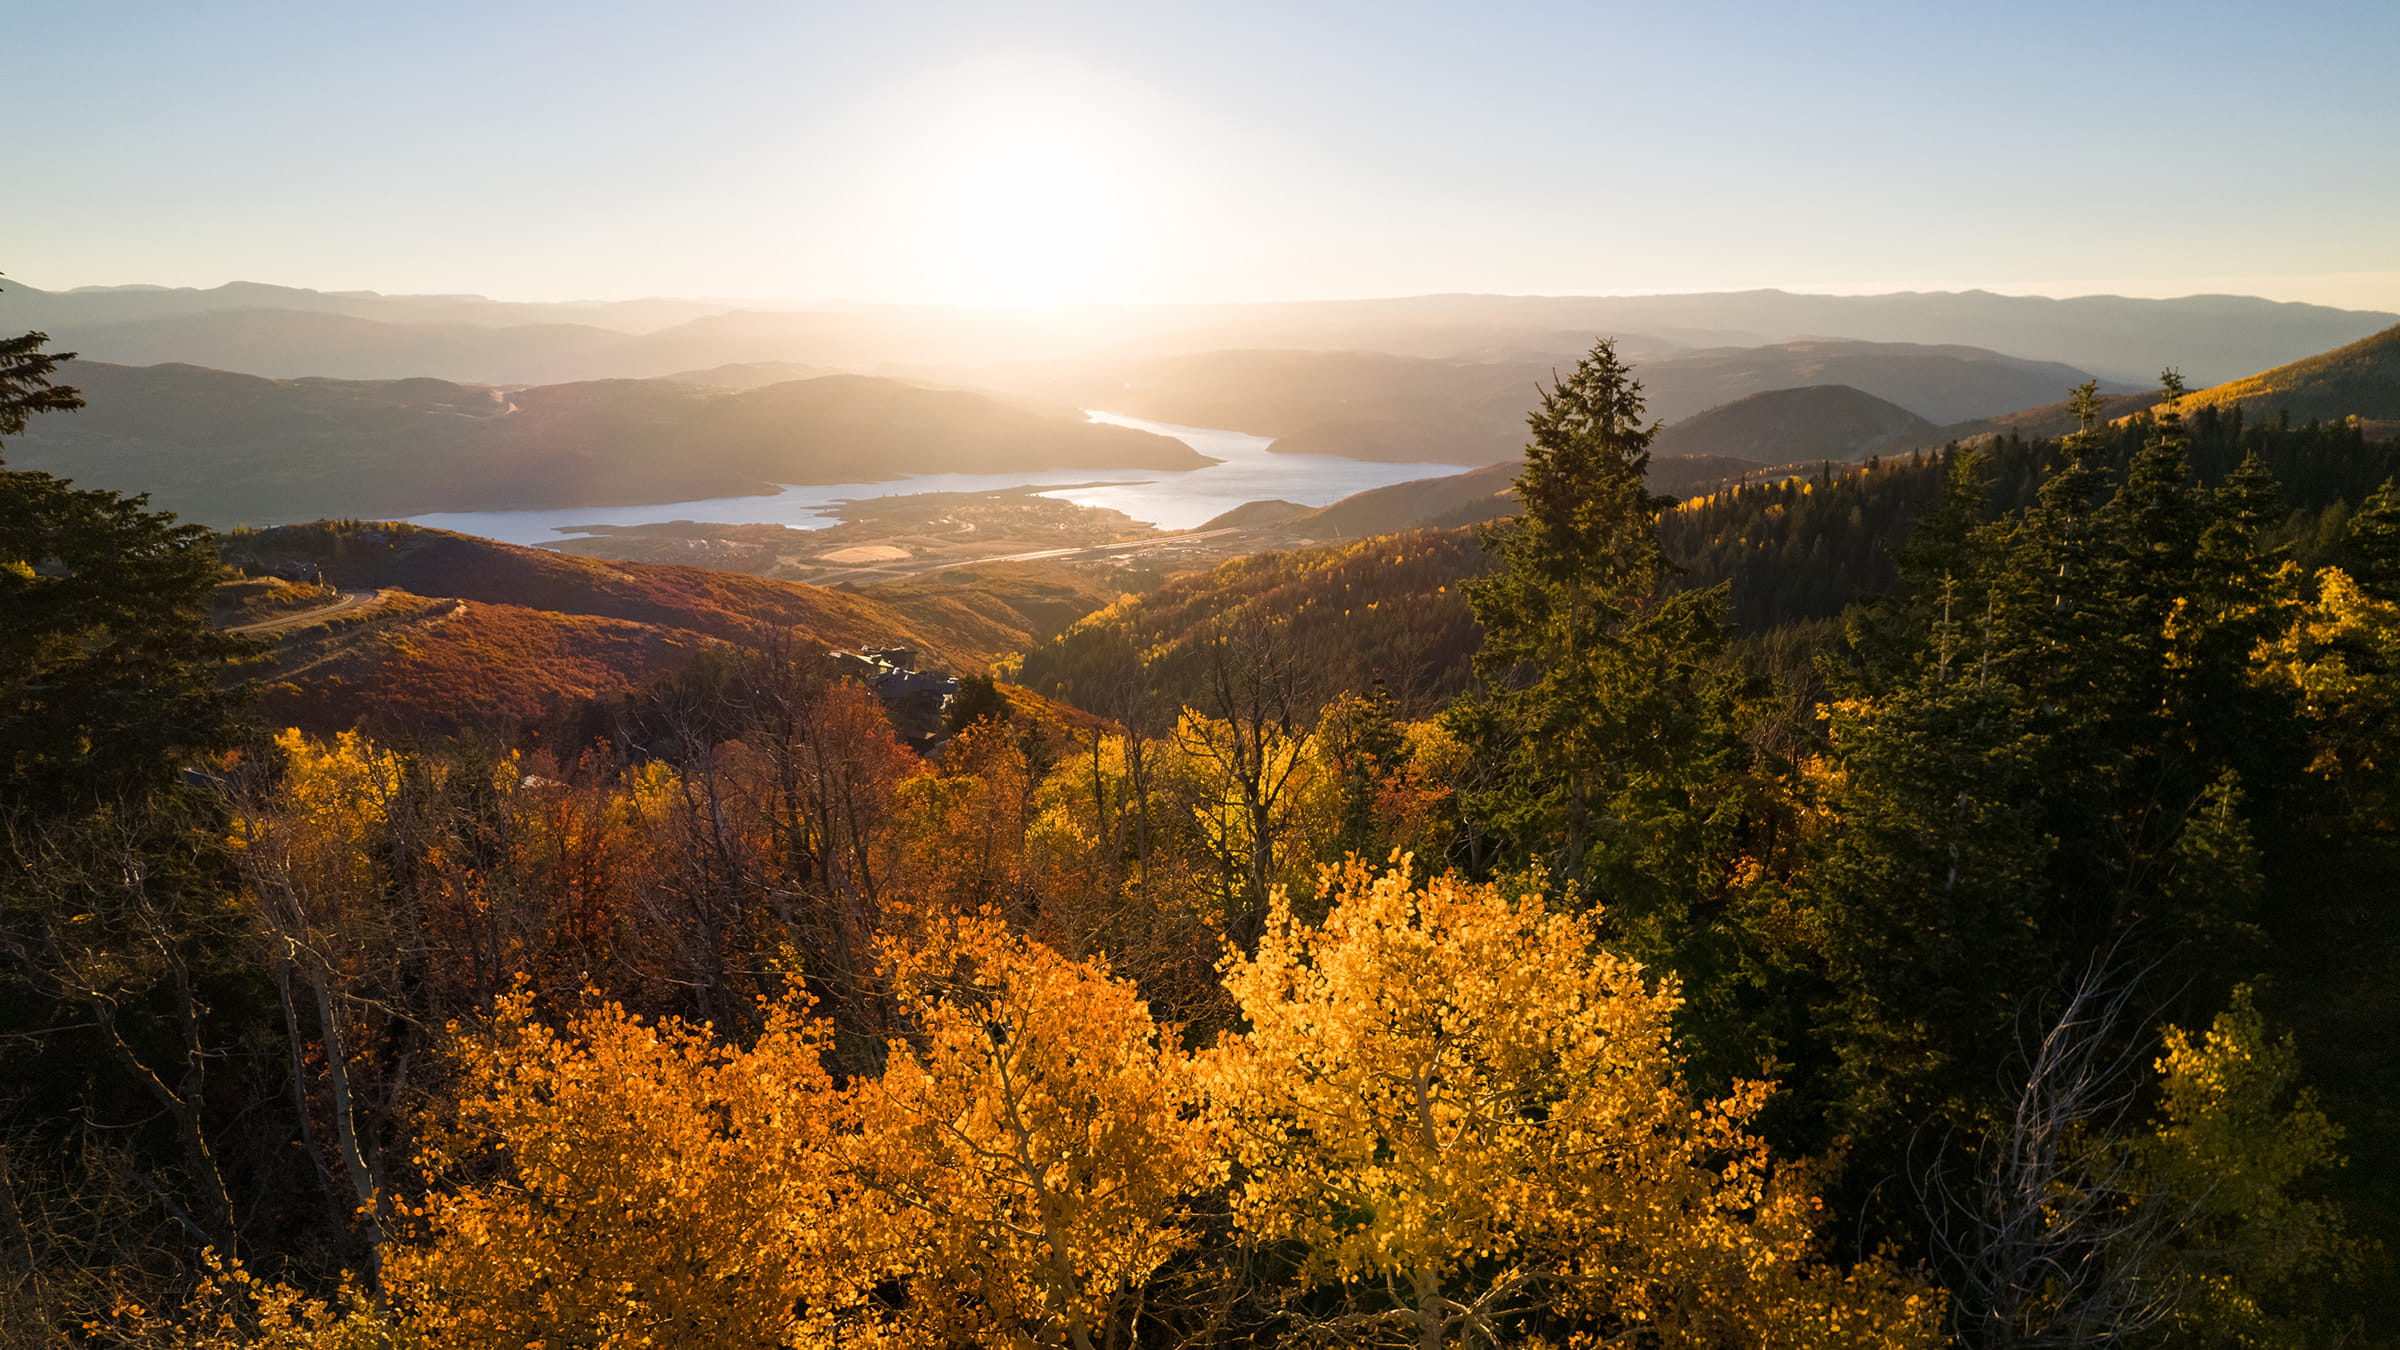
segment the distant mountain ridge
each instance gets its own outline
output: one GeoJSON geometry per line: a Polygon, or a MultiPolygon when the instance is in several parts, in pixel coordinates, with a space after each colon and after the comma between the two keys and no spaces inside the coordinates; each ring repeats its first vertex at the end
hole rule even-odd
{"type": "MultiPolygon", "coordinates": [[[[1342,542],[1422,528],[1470,524],[1514,514],[1513,482],[1523,466],[1515,459],[1454,475],[1414,480],[1359,492],[1316,510],[1265,511],[1252,508],[1286,504],[1252,503],[1227,516],[1248,518],[1225,523],[1267,524],[1285,533],[1328,542],[1342,542]]],[[[1751,460],[1708,454],[1654,456],[1646,482],[1652,491],[1678,497],[1706,492],[1727,481],[1752,474],[1767,466],[1751,460]]]]}
{"type": "Polygon", "coordinates": [[[7,447],[12,466],[53,471],[93,486],[153,494],[155,504],[211,524],[270,523],[327,516],[398,517],[437,511],[626,504],[772,492],[776,484],[880,481],[905,473],[1030,471],[1063,468],[1196,468],[1212,462],[1180,441],[959,391],[933,390],[877,377],[837,375],[733,392],[663,381],[603,381],[510,390],[427,379],[393,381],[271,380],[190,366],[126,367],[78,361],[66,369],[89,405],[79,413],[42,419],[7,447]]]}
{"type": "MultiPolygon", "coordinates": [[[[1940,426],[1888,401],[1843,385],[1812,385],[1758,393],[1665,425],[1652,444],[1652,489],[1679,496],[1705,492],[1728,480],[1809,472],[1823,463],[1920,450],[1996,435],[2057,437],[2075,429],[2078,421],[2063,398],[2014,411],[1940,426]]],[[[2371,436],[2388,437],[2400,430],[2400,325],[2359,341],[2238,380],[2196,391],[2182,401],[2187,412],[2206,406],[2239,407],[2254,421],[2286,413],[2296,421],[2361,417],[2371,436]]],[[[1512,459],[1464,474],[1408,481],[1352,495],[1316,511],[1283,519],[1280,526],[1308,537],[1342,539],[1485,519],[1509,513],[1505,492],[1519,464],[1512,459]]],[[[2104,395],[2100,414],[2110,421],[2150,409],[2157,403],[2154,389],[2104,395]]]]}
{"type": "Polygon", "coordinates": [[[132,285],[45,291],[13,282],[0,283],[8,295],[1,302],[19,321],[36,328],[78,324],[124,323],[244,309],[329,314],[386,323],[454,323],[495,328],[534,324],[577,324],[623,333],[643,332],[744,306],[738,302],[662,298],[580,302],[512,302],[465,294],[387,294],[369,291],[333,292],[240,280],[209,288],[132,285]]]}
{"type": "MultiPolygon", "coordinates": [[[[1183,425],[1222,427],[1275,437],[1274,452],[1384,461],[1472,463],[1510,456],[1522,447],[1526,418],[1561,365],[1552,361],[1471,362],[1363,351],[1231,350],[1020,375],[1015,386],[1052,399],[1183,425]]],[[[1752,394],[1805,385],[1849,385],[1935,425],[2003,413],[2059,397],[2092,376],[2074,366],[2019,358],[1975,347],[1810,339],[1755,347],[1682,350],[1651,344],[1620,347],[1641,380],[1650,415],[1672,424],[1752,394]]]]}
{"type": "Polygon", "coordinates": [[[177,361],[270,376],[437,377],[496,384],[651,377],[735,363],[789,361],[861,371],[1050,359],[1120,361],[1231,349],[1364,350],[1488,364],[1569,359],[1599,333],[1669,345],[1770,345],[1811,338],[1930,345],[1969,344],[2026,359],[2063,362],[2113,380],[2144,382],[2161,366],[2176,365],[2197,382],[2220,382],[2362,338],[2399,320],[2400,315],[2225,296],[2149,300],[2102,296],[2055,299],[1968,292],[1829,297],[1772,290],[1621,297],[1437,295],[1354,301],[1106,307],[1020,312],[875,305],[803,305],[679,299],[550,303],[312,290],[245,282],[205,289],[120,287],[51,292],[0,282],[0,319],[44,331],[91,358],[139,365],[177,361]]]}

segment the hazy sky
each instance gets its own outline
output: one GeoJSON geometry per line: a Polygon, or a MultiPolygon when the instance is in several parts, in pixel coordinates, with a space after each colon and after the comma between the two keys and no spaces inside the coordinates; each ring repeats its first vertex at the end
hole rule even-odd
{"type": "Polygon", "coordinates": [[[1816,290],[1955,289],[2158,295],[2228,291],[2400,310],[2400,5],[2387,0],[2287,0],[2279,5],[1956,3],[1082,3],[268,3],[9,0],[3,86],[15,116],[0,210],[0,269],[36,286],[230,281],[552,299],[674,295],[974,302],[1316,298],[1451,291],[1613,293],[1774,286],[1816,290]]]}

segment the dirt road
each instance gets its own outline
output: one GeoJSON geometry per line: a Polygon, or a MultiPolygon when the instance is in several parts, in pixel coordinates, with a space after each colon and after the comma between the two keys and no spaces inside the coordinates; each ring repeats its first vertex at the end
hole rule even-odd
{"type": "Polygon", "coordinates": [[[327,605],[228,628],[224,631],[236,634],[257,634],[270,633],[305,625],[371,606],[382,599],[382,591],[343,591],[340,599],[327,605]]]}

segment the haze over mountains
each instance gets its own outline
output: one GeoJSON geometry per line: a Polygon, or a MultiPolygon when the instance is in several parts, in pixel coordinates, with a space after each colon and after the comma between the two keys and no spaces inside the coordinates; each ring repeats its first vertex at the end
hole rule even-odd
{"type": "MultiPolygon", "coordinates": [[[[1435,296],[1373,301],[1024,311],[845,306],[777,310],[689,300],[527,305],[465,296],[383,296],[238,283],[203,291],[137,287],[47,293],[9,284],[0,311],[83,355],[71,369],[92,408],[42,422],[10,448],[13,462],[135,492],[212,525],[536,507],[633,505],[765,492],[778,483],[886,482],[912,473],[1194,468],[1208,461],[1178,441],[1081,421],[1077,408],[1272,437],[1276,453],[1450,465],[1513,462],[1539,389],[1598,332],[1614,332],[1643,385],[1678,492],[1765,465],[1899,452],[1999,430],[2057,432],[2067,389],[2097,378],[2115,415],[2145,406],[2155,375],[2127,376],[2137,353],[2159,353],[2194,381],[2243,380],[2225,399],[2312,415],[2387,415],[2357,401],[2374,397],[2393,315],[2229,297],[2052,300],[1973,293],[1826,297],[1760,292],[1614,298],[1435,296]]],[[[1487,511],[1490,487],[1429,491],[1413,520],[1487,511]]],[[[1394,529],[1393,500],[1314,521],[1344,538],[1370,519],[1394,529]]]]}
{"type": "MultiPolygon", "coordinates": [[[[1181,424],[1230,428],[1277,438],[1277,451],[1381,460],[1468,463],[1513,455],[1522,444],[1524,416],[1559,366],[1553,361],[1474,362],[1363,352],[1245,350],[1216,352],[1095,368],[1072,366],[1015,382],[1048,398],[1181,424]]],[[[1649,415],[1673,425],[1709,409],[1758,393],[1807,385],[1845,384],[1892,403],[1935,427],[2050,402],[2091,375],[2065,363],[2025,360],[1975,347],[1823,340],[1688,350],[1637,340],[1619,345],[1642,379],[1649,415]]]]}
{"type": "MultiPolygon", "coordinates": [[[[2078,420],[2063,398],[2005,414],[1937,426],[1905,408],[1845,385],[1809,385],[1760,392],[1667,424],[1652,443],[1651,489],[1678,496],[1707,492],[1723,481],[1807,470],[1825,462],[1901,453],[1994,436],[2057,437],[2075,429],[2078,420]]],[[[2188,394],[2182,408],[2236,410],[2252,422],[2357,419],[2370,437],[2384,439],[2400,426],[2400,325],[2345,347],[2188,394]]],[[[1318,511],[1281,516],[1278,527],[1322,540],[1350,539],[1437,524],[1455,525],[1504,515],[1513,509],[1506,494],[1518,466],[1511,460],[1467,473],[1411,481],[1357,494],[1318,511]]],[[[2156,406],[2155,388],[2104,396],[2099,415],[2114,421],[2156,406]]]]}
{"type": "Polygon", "coordinates": [[[1438,295],[1379,300],[1199,306],[1097,306],[1025,311],[853,305],[787,306],[684,300],[533,304],[460,296],[392,296],[239,283],[203,290],[133,286],[49,292],[9,282],[4,302],[11,322],[38,329],[91,359],[138,365],[177,361],[274,377],[437,378],[499,384],[656,376],[738,362],[791,361],[881,374],[884,366],[923,368],[1114,355],[1128,360],[1243,348],[1361,351],[1475,361],[1550,360],[1580,352],[1595,333],[1644,338],[1651,348],[1766,345],[1808,337],[1980,347],[2026,359],[2063,362],[2108,379],[2141,382],[2173,363],[2197,384],[2224,381],[2354,341],[2391,324],[2400,316],[2229,296],[2150,300],[2105,296],[2056,299],[1972,292],[1834,296],[1765,291],[1614,297],[1438,295]]]}
{"type": "Polygon", "coordinates": [[[836,375],[734,392],[666,380],[600,381],[509,390],[424,378],[392,381],[272,380],[185,365],[128,367],[79,360],[71,369],[90,406],[76,415],[47,418],[8,446],[12,466],[55,471],[91,486],[152,493],[155,503],[213,525],[265,524],[322,517],[394,517],[437,511],[624,504],[772,492],[777,484],[877,481],[909,473],[1034,471],[1066,467],[1190,469],[1210,462],[1180,441],[979,395],[857,375],[836,375]]]}

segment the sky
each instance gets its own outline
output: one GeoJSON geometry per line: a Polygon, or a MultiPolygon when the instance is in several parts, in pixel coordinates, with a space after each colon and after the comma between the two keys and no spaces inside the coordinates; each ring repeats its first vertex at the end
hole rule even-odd
{"type": "Polygon", "coordinates": [[[1454,292],[1617,294],[1772,287],[1816,291],[1988,289],[2053,295],[2235,293],[2400,310],[2400,5],[2378,0],[2290,0],[2278,4],[1618,3],[901,3],[295,3],[0,0],[13,147],[0,203],[0,270],[34,286],[253,282],[551,301],[666,296],[996,305],[1314,299],[1454,292]]]}

